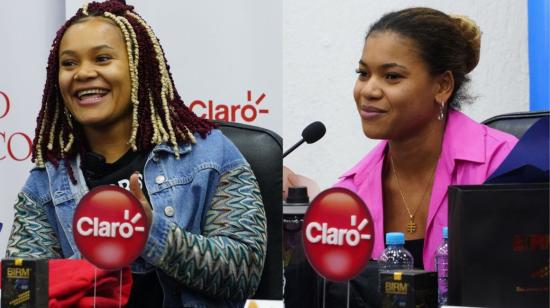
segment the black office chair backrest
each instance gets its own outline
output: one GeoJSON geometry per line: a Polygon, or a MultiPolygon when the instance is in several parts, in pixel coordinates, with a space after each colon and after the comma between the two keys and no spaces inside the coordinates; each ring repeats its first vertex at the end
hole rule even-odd
{"type": "Polygon", "coordinates": [[[222,132],[235,144],[249,163],[258,181],[263,201],[267,219],[267,229],[268,233],[267,254],[261,281],[254,298],[261,299],[282,300],[283,267],[282,254],[282,140],[280,136],[269,130],[254,126],[228,122],[214,121],[222,132]]]}
{"type": "Polygon", "coordinates": [[[483,124],[487,125],[490,127],[506,132],[515,136],[519,139],[537,120],[544,116],[550,116],[550,111],[538,111],[536,112],[521,112],[498,115],[483,121],[483,124]]]}

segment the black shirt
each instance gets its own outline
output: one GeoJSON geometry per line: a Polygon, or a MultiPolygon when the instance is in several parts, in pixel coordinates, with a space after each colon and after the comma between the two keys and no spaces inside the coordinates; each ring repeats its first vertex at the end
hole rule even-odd
{"type": "MultiPolygon", "coordinates": [[[[105,163],[105,159],[101,156],[94,153],[89,152],[84,155],[83,162],[85,180],[90,190],[101,185],[116,185],[129,190],[129,179],[135,170],[143,174],[144,165],[147,159],[148,153],[140,152],[135,152],[130,150],[114,163],[105,163]]],[[[163,291],[155,271],[154,270],[148,273],[142,274],[132,273],[133,281],[130,297],[128,303],[125,307],[162,307],[163,299],[163,291]]],[[[145,187],[142,183],[142,189],[147,198],[149,198],[145,187]]]]}
{"type": "Polygon", "coordinates": [[[409,251],[412,255],[414,260],[414,268],[417,269],[423,269],[423,253],[424,239],[419,239],[415,240],[409,240],[405,241],[404,248],[409,251]]]}

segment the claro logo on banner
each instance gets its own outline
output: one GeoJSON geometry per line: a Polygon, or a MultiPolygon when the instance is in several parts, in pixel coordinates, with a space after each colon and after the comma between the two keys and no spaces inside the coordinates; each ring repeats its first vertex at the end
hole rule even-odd
{"type": "MultiPolygon", "coordinates": [[[[232,122],[244,122],[249,123],[253,122],[262,114],[269,114],[269,108],[264,108],[267,95],[263,92],[258,95],[253,95],[252,90],[247,90],[247,100],[245,104],[232,104],[216,103],[212,100],[203,101],[199,99],[192,101],[189,105],[190,110],[202,118],[232,122]]],[[[2,125],[0,128],[0,160],[24,161],[30,158],[32,151],[32,139],[29,134],[22,131],[14,131],[7,129],[2,125]]],[[[8,118],[10,111],[13,106],[8,93],[0,90],[0,124],[8,118]]]]}
{"type": "MultiPolygon", "coordinates": [[[[16,131],[6,130],[4,125],[0,125],[0,161],[4,160],[23,161],[30,158],[32,151],[32,140],[27,133],[20,131],[16,131]]],[[[7,118],[8,118],[11,106],[11,102],[9,96],[6,92],[0,91],[0,124],[5,123],[7,118]]]]}
{"type": "Polygon", "coordinates": [[[253,97],[252,90],[247,90],[247,101],[244,105],[238,104],[232,104],[232,105],[221,103],[214,103],[213,100],[204,101],[199,99],[192,101],[189,105],[190,110],[199,116],[211,120],[218,120],[232,122],[240,122],[241,120],[248,123],[255,121],[260,114],[268,114],[269,110],[260,105],[263,103],[266,96],[265,92],[253,97]]]}

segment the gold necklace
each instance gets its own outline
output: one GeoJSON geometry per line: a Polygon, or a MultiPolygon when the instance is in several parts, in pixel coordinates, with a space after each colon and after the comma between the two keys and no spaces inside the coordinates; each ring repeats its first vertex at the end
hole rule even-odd
{"type": "Polygon", "coordinates": [[[419,204],[411,214],[411,212],[405,197],[405,194],[402,189],[400,183],[398,175],[396,166],[392,155],[390,155],[390,159],[393,173],[396,179],[399,191],[403,201],[405,207],[409,216],[409,221],[407,224],[406,229],[408,233],[412,234],[416,232],[417,226],[415,222],[415,216],[417,211],[422,204],[429,187],[429,186],[433,179],[435,172],[435,168],[437,165],[437,160],[432,170],[431,175],[429,179],[426,184],[426,188],[424,190],[421,200],[419,204]]]}

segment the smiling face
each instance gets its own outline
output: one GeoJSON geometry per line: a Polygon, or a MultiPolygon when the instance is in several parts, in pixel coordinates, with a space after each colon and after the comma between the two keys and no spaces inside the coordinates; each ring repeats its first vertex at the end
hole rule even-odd
{"type": "Polygon", "coordinates": [[[365,43],[358,70],[359,75],[354,88],[354,97],[362,122],[363,131],[369,138],[399,140],[424,131],[428,131],[438,124],[437,115],[439,111],[439,106],[434,100],[439,87],[437,80],[430,75],[427,66],[418,55],[413,41],[393,32],[370,33],[365,43]]]}
{"type": "Polygon", "coordinates": [[[128,59],[125,42],[119,28],[106,18],[98,17],[90,17],[75,23],[67,29],[60,43],[59,60],[59,86],[65,105],[77,121],[86,128],[90,127],[104,129],[110,129],[114,126],[127,125],[129,132],[131,124],[131,106],[130,99],[131,85],[128,59]]]}

